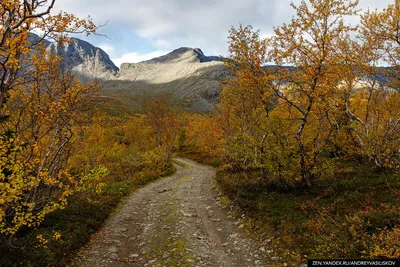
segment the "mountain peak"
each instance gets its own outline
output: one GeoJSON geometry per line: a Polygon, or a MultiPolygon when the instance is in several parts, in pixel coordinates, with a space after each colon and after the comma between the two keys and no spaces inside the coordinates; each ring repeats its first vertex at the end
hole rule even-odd
{"type": "Polygon", "coordinates": [[[136,63],[124,63],[121,65],[121,69],[127,69],[141,65],[161,64],[176,63],[181,62],[198,63],[202,63],[214,61],[222,62],[222,58],[215,56],[205,56],[203,52],[200,48],[181,47],[176,49],[165,55],[148,60],[136,63]]]}
{"type": "Polygon", "coordinates": [[[214,56],[206,56],[200,48],[182,47],[177,49],[176,49],[166,55],[162,57],[161,57],[157,59],[162,61],[167,60],[172,60],[178,58],[187,53],[191,53],[200,63],[206,62],[217,61],[222,61],[222,58],[214,56]]]}
{"type": "Polygon", "coordinates": [[[114,64],[109,57],[103,50],[99,48],[94,46],[88,42],[77,38],[70,38],[70,42],[61,45],[57,43],[50,43],[47,49],[55,52],[59,55],[64,57],[63,63],[66,68],[74,71],[80,74],[89,78],[96,78],[111,77],[117,74],[119,70],[114,64]]]}

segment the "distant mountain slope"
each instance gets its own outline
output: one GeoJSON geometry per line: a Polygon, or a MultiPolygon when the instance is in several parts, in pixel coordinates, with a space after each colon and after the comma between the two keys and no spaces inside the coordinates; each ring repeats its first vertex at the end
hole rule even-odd
{"type": "MultiPolygon", "coordinates": [[[[47,50],[64,57],[63,63],[66,68],[75,72],[82,80],[97,79],[102,82],[102,95],[118,99],[137,109],[142,108],[144,103],[152,98],[169,96],[174,103],[188,109],[199,111],[212,111],[217,103],[221,89],[220,79],[230,75],[225,69],[221,58],[207,56],[198,48],[181,47],[163,56],[139,63],[123,63],[120,70],[116,67],[107,54],[101,49],[96,47],[85,41],[71,37],[70,42],[62,45],[44,40],[47,50]]],[[[41,39],[38,35],[31,34],[30,39],[33,44],[41,39]]]]}
{"type": "Polygon", "coordinates": [[[115,79],[108,80],[104,80],[104,85],[103,94],[121,99],[125,101],[136,108],[141,108],[144,102],[149,98],[168,95],[177,103],[188,109],[199,111],[213,111],[221,90],[220,80],[224,77],[229,76],[229,72],[225,69],[221,58],[205,56],[201,50],[197,48],[182,47],[173,51],[166,55],[146,61],[138,63],[125,63],[121,65],[121,69],[115,79]]]}
{"type": "MultiPolygon", "coordinates": [[[[47,47],[47,51],[55,52],[64,58],[63,63],[66,68],[75,72],[82,78],[87,79],[108,79],[115,76],[119,70],[114,64],[106,53],[101,49],[85,41],[75,38],[70,38],[70,42],[61,45],[55,42],[50,42],[46,40],[42,41],[47,47]]],[[[38,35],[31,33],[28,40],[33,44],[37,43],[40,38],[38,35]]]]}
{"type": "MultiPolygon", "coordinates": [[[[201,49],[197,48],[182,47],[160,57],[137,63],[122,63],[120,71],[103,50],[77,38],[71,38],[69,43],[63,45],[45,40],[42,41],[47,47],[47,51],[53,51],[64,57],[64,66],[78,74],[81,79],[96,79],[102,82],[102,95],[114,98],[126,103],[132,108],[142,109],[145,103],[153,98],[169,96],[174,103],[190,110],[201,111],[213,111],[218,101],[221,90],[221,78],[232,76],[232,73],[226,70],[220,57],[204,55],[201,49]]],[[[377,68],[377,73],[374,77],[383,86],[389,82],[392,74],[388,73],[391,68],[377,68]]],[[[360,78],[357,86],[362,87],[371,80],[372,76],[360,74],[360,78]]],[[[296,67],[269,65],[268,68],[286,68],[291,72],[296,72],[296,67]]],[[[34,44],[40,40],[39,36],[31,34],[28,39],[34,44]]]]}
{"type": "Polygon", "coordinates": [[[48,46],[48,50],[57,52],[57,54],[64,57],[64,63],[67,68],[70,69],[87,78],[96,78],[107,79],[112,77],[116,75],[119,70],[114,64],[111,60],[106,52],[99,48],[94,46],[87,42],[76,38],[71,38],[69,43],[67,43],[61,46],[56,43],[52,43],[48,46]]]}

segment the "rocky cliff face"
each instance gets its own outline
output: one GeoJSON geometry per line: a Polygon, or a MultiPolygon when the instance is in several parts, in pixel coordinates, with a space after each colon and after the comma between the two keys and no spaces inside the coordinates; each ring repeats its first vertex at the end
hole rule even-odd
{"type": "Polygon", "coordinates": [[[61,45],[54,43],[49,44],[48,50],[56,53],[64,58],[63,63],[65,67],[77,73],[83,78],[93,78],[108,79],[114,77],[118,73],[119,69],[114,64],[106,53],[101,49],[92,45],[85,41],[75,38],[71,38],[69,43],[61,45]]]}
{"type": "Polygon", "coordinates": [[[74,71],[83,79],[109,79],[117,75],[119,69],[114,64],[106,53],[101,49],[92,45],[85,41],[72,37],[68,43],[61,45],[57,43],[46,40],[42,40],[38,35],[31,33],[28,39],[34,47],[39,41],[46,46],[47,52],[55,52],[64,58],[63,63],[66,69],[74,71]]]}

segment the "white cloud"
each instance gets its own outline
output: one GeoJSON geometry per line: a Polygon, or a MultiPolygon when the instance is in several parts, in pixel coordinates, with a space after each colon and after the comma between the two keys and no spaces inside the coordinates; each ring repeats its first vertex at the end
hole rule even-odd
{"type": "Polygon", "coordinates": [[[182,46],[199,47],[211,53],[220,54],[226,51],[226,39],[229,29],[232,25],[236,26],[240,23],[258,25],[270,25],[276,16],[275,7],[277,1],[255,0],[174,0],[167,1],[163,0],[115,0],[111,2],[107,0],[57,0],[55,9],[73,13],[81,17],[85,17],[90,14],[98,24],[108,21],[108,25],[102,31],[113,40],[118,40],[121,33],[116,28],[130,29],[146,40],[151,41],[155,48],[162,49],[169,43],[168,49],[182,46]],[[112,32],[107,32],[107,28],[113,28],[112,32]],[[164,40],[162,42],[156,40],[164,40]]]}
{"type": "Polygon", "coordinates": [[[168,53],[168,51],[153,51],[155,52],[146,53],[142,54],[134,52],[132,52],[124,54],[120,57],[113,59],[113,61],[118,67],[123,63],[135,63],[147,60],[164,55],[168,53]]]}
{"type": "Polygon", "coordinates": [[[110,44],[102,43],[103,44],[99,44],[98,47],[105,51],[108,54],[113,54],[115,51],[116,50],[114,46],[110,44]]]}
{"type": "MultiPolygon", "coordinates": [[[[197,47],[201,48],[209,54],[222,55],[227,53],[227,39],[228,31],[232,25],[236,27],[240,22],[244,25],[252,24],[255,29],[261,29],[262,35],[271,35],[273,26],[280,26],[284,22],[288,22],[294,13],[290,5],[291,0],[167,0],[112,0],[57,0],[55,10],[62,10],[73,13],[81,17],[92,16],[96,22],[100,24],[108,21],[108,25],[99,31],[110,37],[113,41],[117,51],[132,50],[132,47],[124,47],[118,42],[127,31],[132,31],[151,44],[155,50],[168,50],[184,46],[197,47]]],[[[361,0],[359,6],[363,10],[376,8],[381,9],[394,1],[392,0],[361,0]]],[[[301,0],[293,0],[294,4],[299,4],[301,0]]],[[[137,43],[132,43],[137,47],[141,46],[137,43]]]]}
{"type": "Polygon", "coordinates": [[[156,47],[161,48],[170,48],[171,46],[170,42],[167,41],[163,39],[157,39],[159,40],[155,40],[154,43],[156,47]]]}

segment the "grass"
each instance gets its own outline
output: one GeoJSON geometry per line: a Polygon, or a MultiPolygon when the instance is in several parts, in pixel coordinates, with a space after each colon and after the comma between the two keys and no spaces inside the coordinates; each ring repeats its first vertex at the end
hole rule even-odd
{"type": "Polygon", "coordinates": [[[166,266],[173,267],[180,266],[184,267],[188,266],[193,266],[192,262],[196,259],[192,254],[187,251],[187,241],[182,238],[172,237],[168,232],[164,230],[160,230],[159,237],[162,242],[153,244],[151,246],[152,251],[151,256],[156,258],[157,266],[166,266]]]}
{"type": "MultiPolygon", "coordinates": [[[[170,230],[162,228],[158,230],[158,236],[150,245],[151,251],[149,254],[149,258],[155,258],[156,260],[157,266],[168,266],[172,267],[179,266],[185,267],[186,266],[193,266],[192,262],[195,260],[195,256],[187,249],[187,244],[188,242],[185,238],[171,235],[170,230]]],[[[163,217],[164,225],[169,225],[174,227],[181,216],[178,205],[167,205],[165,207],[167,216],[163,217]]],[[[180,185],[190,180],[191,176],[185,176],[175,185],[167,202],[168,203],[173,203],[178,204],[180,200],[176,195],[176,193],[180,185]]]]}
{"type": "Polygon", "coordinates": [[[315,186],[310,189],[302,188],[278,188],[254,179],[252,183],[250,177],[257,177],[257,174],[233,173],[220,171],[217,175],[218,184],[223,191],[239,208],[241,212],[245,212],[251,219],[255,236],[273,237],[273,242],[268,243],[269,247],[278,251],[286,262],[299,263],[307,258],[391,258],[400,257],[400,174],[395,171],[377,169],[372,166],[358,166],[356,170],[348,164],[344,164],[338,168],[334,177],[325,177],[317,182],[315,186]]]}
{"type": "MultiPolygon", "coordinates": [[[[150,173],[125,180],[110,182],[104,187],[102,193],[98,194],[87,192],[74,195],[69,201],[70,205],[64,209],[49,214],[39,229],[32,233],[32,238],[23,249],[11,249],[3,245],[0,249],[0,266],[64,266],[68,264],[71,257],[75,252],[86,244],[94,233],[102,226],[105,221],[126,196],[145,185],[154,181],[160,177],[150,173]],[[43,246],[35,239],[36,235],[42,235],[49,242],[43,246]],[[52,238],[56,232],[61,233],[61,238],[57,241],[52,238]]],[[[176,170],[172,167],[161,176],[168,176],[176,170]]],[[[25,236],[21,241],[27,241],[25,236]]]]}

